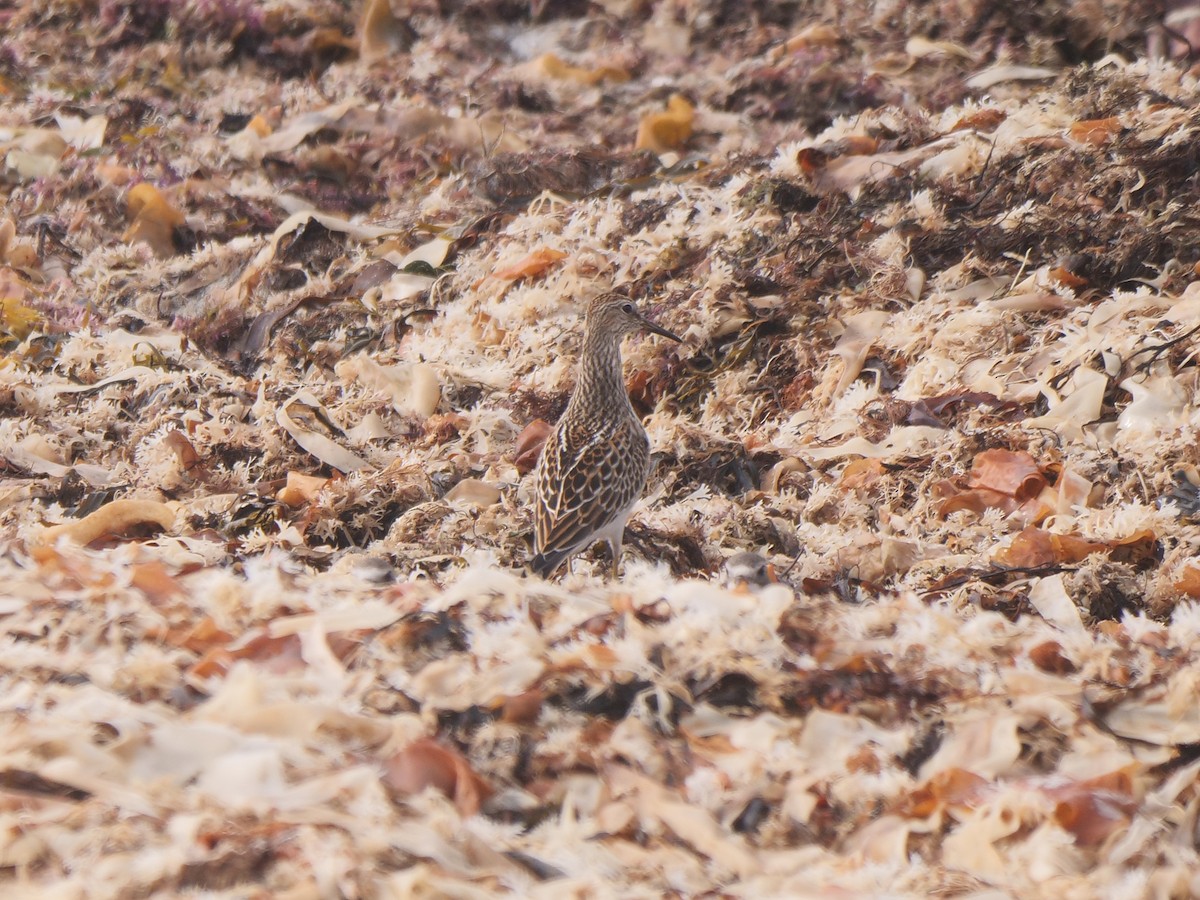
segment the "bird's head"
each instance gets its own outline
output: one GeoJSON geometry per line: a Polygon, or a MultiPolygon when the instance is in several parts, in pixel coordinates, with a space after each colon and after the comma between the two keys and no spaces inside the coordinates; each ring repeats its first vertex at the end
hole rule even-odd
{"type": "Polygon", "coordinates": [[[683,341],[680,337],[650,321],[638,308],[636,303],[627,297],[614,293],[607,293],[596,297],[588,305],[586,315],[587,328],[590,332],[607,334],[619,338],[627,334],[647,331],[677,342],[683,341]]]}

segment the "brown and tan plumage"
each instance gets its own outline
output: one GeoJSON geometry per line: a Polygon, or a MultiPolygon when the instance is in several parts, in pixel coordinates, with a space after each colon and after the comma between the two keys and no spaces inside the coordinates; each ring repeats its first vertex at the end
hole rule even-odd
{"type": "Polygon", "coordinates": [[[620,556],[624,526],[644,487],[649,473],[650,453],[648,437],[630,402],[623,378],[620,344],[624,335],[646,330],[679,342],[681,338],[647,320],[630,299],[617,294],[605,294],[594,299],[587,308],[584,339],[577,383],[567,408],[545,444],[538,464],[535,483],[535,555],[529,565],[535,573],[545,578],[570,556],[600,540],[608,542],[612,555],[612,571],[615,576],[620,556]]]}

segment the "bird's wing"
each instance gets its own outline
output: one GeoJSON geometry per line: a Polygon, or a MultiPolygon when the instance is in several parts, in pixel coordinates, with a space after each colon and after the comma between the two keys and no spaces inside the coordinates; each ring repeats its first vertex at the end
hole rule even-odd
{"type": "Polygon", "coordinates": [[[568,426],[561,432],[556,431],[543,451],[543,464],[539,469],[537,484],[538,501],[535,507],[536,550],[542,554],[576,549],[591,535],[607,526],[624,510],[635,502],[645,485],[649,456],[648,440],[639,423],[627,418],[610,428],[575,442],[568,426]],[[563,452],[563,446],[579,448],[572,453],[563,452]]]}

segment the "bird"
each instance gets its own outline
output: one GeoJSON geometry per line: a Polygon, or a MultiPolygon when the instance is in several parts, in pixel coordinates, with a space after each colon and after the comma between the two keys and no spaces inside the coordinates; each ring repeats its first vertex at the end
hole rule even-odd
{"type": "Polygon", "coordinates": [[[648,332],[682,343],[682,338],[649,320],[628,297],[610,291],[593,298],[586,308],[584,337],[575,387],[566,409],[544,444],[535,475],[534,554],[528,566],[537,575],[546,579],[569,557],[603,539],[611,551],[611,576],[617,577],[626,521],[645,487],[650,467],[649,438],[630,401],[622,374],[621,341],[629,333],[648,332]]]}
{"type": "Polygon", "coordinates": [[[731,556],[725,561],[722,581],[726,587],[752,591],[780,581],[774,569],[766,557],[755,551],[742,551],[731,556]]]}

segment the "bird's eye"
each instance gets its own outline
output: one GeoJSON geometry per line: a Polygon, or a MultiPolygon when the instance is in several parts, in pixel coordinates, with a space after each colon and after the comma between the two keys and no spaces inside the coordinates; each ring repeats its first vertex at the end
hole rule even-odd
{"type": "Polygon", "coordinates": [[[623,311],[627,313],[633,314],[635,311],[633,304],[629,302],[625,302],[622,306],[623,311]]]}

